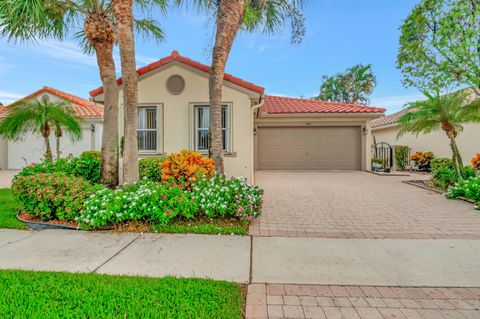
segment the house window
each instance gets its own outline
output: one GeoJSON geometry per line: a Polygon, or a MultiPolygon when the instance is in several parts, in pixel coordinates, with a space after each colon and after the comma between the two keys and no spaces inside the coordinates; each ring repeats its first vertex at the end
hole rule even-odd
{"type": "MultiPolygon", "coordinates": [[[[208,152],[209,148],[209,106],[201,105],[203,106],[195,106],[195,149],[199,152],[208,152]]],[[[229,151],[230,147],[230,108],[226,105],[222,105],[222,133],[223,151],[225,152],[229,151]]]]}
{"type": "Polygon", "coordinates": [[[140,106],[138,111],[137,128],[138,148],[140,152],[157,152],[158,125],[157,124],[157,106],[140,106]]]}

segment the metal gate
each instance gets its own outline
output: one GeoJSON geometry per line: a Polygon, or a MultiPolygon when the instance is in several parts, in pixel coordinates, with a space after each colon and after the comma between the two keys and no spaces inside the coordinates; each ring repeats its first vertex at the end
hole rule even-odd
{"type": "Polygon", "coordinates": [[[379,142],[381,143],[376,143],[372,145],[372,163],[375,162],[381,162],[382,165],[384,170],[388,170],[389,171],[393,169],[394,162],[394,158],[393,153],[394,155],[393,147],[389,144],[385,142],[379,142]]]}

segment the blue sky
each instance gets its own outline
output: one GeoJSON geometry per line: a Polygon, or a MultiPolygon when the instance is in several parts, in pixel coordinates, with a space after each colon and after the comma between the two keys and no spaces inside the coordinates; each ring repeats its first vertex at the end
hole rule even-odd
{"type": "MultiPolygon", "coordinates": [[[[390,113],[401,108],[404,103],[422,97],[417,90],[404,88],[401,82],[402,76],[395,66],[399,34],[398,28],[417,1],[413,0],[392,1],[388,0],[310,0],[305,10],[307,22],[307,32],[302,44],[291,46],[288,28],[274,35],[267,36],[260,33],[242,33],[237,38],[227,65],[227,72],[246,80],[265,87],[267,93],[298,97],[310,97],[318,92],[322,74],[332,74],[342,71],[356,63],[371,64],[379,82],[371,98],[371,105],[386,107],[390,113]]],[[[0,39],[0,102],[7,104],[46,85],[54,87],[84,97],[88,97],[88,91],[97,87],[100,82],[94,57],[82,55],[74,39],[68,39],[63,42],[47,41],[26,44],[10,43],[0,39]]],[[[171,50],[178,50],[181,54],[209,65],[213,33],[213,20],[201,13],[183,8],[170,10],[166,17],[157,16],[167,35],[167,40],[159,44],[137,40],[137,64],[142,66],[170,54],[171,50]]]]}

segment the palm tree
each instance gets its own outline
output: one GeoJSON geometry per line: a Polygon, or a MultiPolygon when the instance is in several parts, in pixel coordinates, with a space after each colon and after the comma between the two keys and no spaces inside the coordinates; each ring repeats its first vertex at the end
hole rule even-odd
{"type": "MultiPolygon", "coordinates": [[[[95,53],[102,83],[104,90],[104,121],[102,141],[102,181],[106,186],[115,187],[118,183],[118,158],[119,154],[118,121],[118,109],[119,93],[116,78],[115,64],[113,56],[113,48],[117,41],[117,22],[113,13],[112,1],[100,0],[16,0],[0,2],[0,34],[14,40],[30,40],[50,38],[61,39],[69,33],[69,28],[77,26],[79,21],[83,28],[76,33],[76,37],[81,41],[81,45],[85,53],[95,53]]],[[[154,20],[147,18],[134,20],[136,31],[145,36],[150,36],[159,41],[164,39],[164,33],[154,20]]],[[[147,0],[137,0],[145,8],[147,0]]]]}
{"type": "MultiPolygon", "coordinates": [[[[215,42],[212,52],[212,61],[209,79],[210,121],[210,153],[215,162],[216,172],[220,174],[224,174],[221,117],[222,87],[226,64],[235,38],[239,30],[252,31],[260,28],[267,34],[272,33],[280,29],[286,21],[291,21],[292,43],[299,43],[304,35],[305,31],[304,18],[301,9],[306,0],[190,0],[191,4],[198,8],[214,11],[216,19],[216,31],[215,42]]],[[[188,0],[175,0],[179,7],[188,0]]]]}
{"type": "Polygon", "coordinates": [[[449,139],[452,152],[452,159],[455,171],[460,179],[464,178],[463,165],[463,161],[456,142],[456,138],[463,129],[463,124],[480,122],[480,99],[477,99],[472,102],[467,101],[470,95],[468,91],[461,90],[450,94],[442,95],[437,91],[434,95],[424,93],[428,99],[424,101],[413,102],[409,105],[405,114],[399,118],[398,122],[401,128],[398,134],[398,138],[406,133],[414,133],[418,136],[420,133],[427,134],[433,131],[443,130],[449,139]]]}
{"type": "Polygon", "coordinates": [[[0,123],[0,134],[10,140],[20,140],[25,130],[31,130],[34,134],[38,134],[42,136],[44,140],[45,148],[44,159],[52,162],[53,158],[49,139],[52,129],[61,129],[61,134],[56,133],[58,139],[65,131],[74,141],[81,140],[82,133],[78,118],[66,102],[55,103],[51,103],[47,101],[36,101],[31,103],[21,104],[10,109],[8,115],[0,123]]]}

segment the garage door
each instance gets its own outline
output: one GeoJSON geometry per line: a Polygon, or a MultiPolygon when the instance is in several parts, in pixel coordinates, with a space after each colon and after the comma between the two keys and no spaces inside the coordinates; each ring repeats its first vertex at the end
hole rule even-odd
{"type": "Polygon", "coordinates": [[[257,169],[308,170],[357,170],[361,169],[361,131],[360,127],[259,127],[257,131],[257,169]]]}

